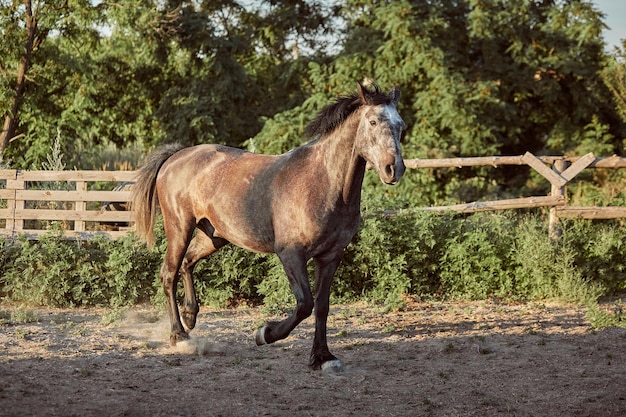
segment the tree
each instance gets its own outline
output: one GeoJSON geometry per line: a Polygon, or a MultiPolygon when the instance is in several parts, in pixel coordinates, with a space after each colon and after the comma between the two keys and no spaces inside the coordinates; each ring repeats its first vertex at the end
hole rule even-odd
{"type": "MultiPolygon", "coordinates": [[[[112,143],[121,148],[137,144],[149,149],[163,142],[177,141],[187,145],[210,142],[239,146],[260,130],[263,118],[300,104],[305,99],[307,86],[304,80],[308,62],[315,57],[303,52],[316,51],[314,32],[323,30],[325,9],[316,2],[271,2],[245,7],[235,1],[181,1],[124,0],[116,2],[97,3],[81,2],[60,3],[64,11],[53,15],[50,3],[40,2],[40,8],[48,12],[45,31],[39,19],[40,40],[31,57],[30,72],[21,97],[19,112],[11,112],[8,99],[2,101],[2,109],[15,120],[14,129],[20,139],[2,152],[17,167],[39,167],[56,136],[61,136],[65,153],[73,157],[98,153],[99,148],[112,143]],[[295,44],[304,51],[293,53],[295,44]]],[[[18,5],[5,6],[1,26],[15,35],[6,47],[13,55],[3,65],[3,94],[9,97],[8,79],[16,72],[24,24],[20,23],[28,14],[18,5]]],[[[84,156],[68,162],[68,166],[88,166],[84,156]]]]}
{"type": "Polygon", "coordinates": [[[19,138],[16,134],[19,117],[19,111],[24,97],[27,73],[30,67],[33,53],[45,38],[50,28],[40,24],[40,20],[50,20],[46,14],[56,15],[67,7],[67,3],[53,4],[48,4],[41,2],[37,2],[33,5],[31,0],[24,0],[21,6],[16,2],[9,4],[2,2],[0,10],[3,24],[1,29],[4,46],[0,50],[0,54],[6,57],[12,57],[17,64],[16,68],[11,68],[11,62],[0,63],[0,70],[2,77],[2,86],[5,93],[1,96],[4,119],[3,129],[0,133],[0,158],[11,140],[15,140],[19,138]],[[7,94],[7,87],[13,83],[12,94],[7,94]]]}
{"type": "MultiPolygon", "coordinates": [[[[158,92],[152,100],[152,121],[160,127],[162,135],[144,144],[148,147],[164,141],[177,141],[187,145],[210,142],[239,146],[261,130],[263,119],[283,110],[299,105],[306,97],[306,85],[303,80],[309,60],[316,58],[301,52],[293,53],[295,45],[304,44],[307,50],[315,51],[315,31],[322,31],[327,11],[316,2],[267,1],[256,5],[243,6],[243,2],[225,1],[171,1],[164,4],[159,10],[174,17],[161,27],[165,35],[160,42],[159,62],[160,70],[150,83],[152,90],[158,92]]],[[[123,26],[126,30],[133,25],[126,22],[123,26]]]]}
{"type": "Polygon", "coordinates": [[[622,40],[622,47],[615,47],[613,54],[609,57],[607,66],[604,69],[602,73],[603,80],[611,92],[617,110],[623,122],[626,123],[626,40],[622,40]]]}
{"type": "Polygon", "coordinates": [[[22,162],[37,154],[41,157],[38,161],[46,160],[41,156],[48,151],[53,140],[59,134],[61,127],[57,121],[62,117],[60,97],[68,97],[67,91],[76,86],[76,75],[86,73],[85,62],[75,51],[81,46],[88,50],[97,41],[98,35],[95,27],[99,19],[99,9],[87,1],[38,1],[24,0],[23,4],[4,2],[0,3],[0,25],[4,41],[0,47],[0,54],[4,59],[1,66],[0,105],[4,118],[4,126],[0,141],[0,150],[4,159],[15,159],[18,166],[29,167],[22,162]],[[70,67],[72,74],[68,75],[70,67]]]}
{"type": "MultiPolygon", "coordinates": [[[[616,122],[615,111],[600,73],[606,62],[601,38],[602,16],[589,1],[551,1],[529,0],[399,1],[347,0],[342,12],[347,24],[343,49],[331,63],[311,66],[310,75],[316,97],[306,101],[317,101],[352,90],[355,80],[372,79],[384,86],[399,85],[402,93],[400,112],[409,127],[404,144],[405,156],[425,158],[533,153],[577,153],[582,142],[588,151],[591,137],[602,138],[595,149],[601,152],[621,152],[621,140],[625,133],[623,124],[616,122]]],[[[407,199],[424,204],[449,200],[469,200],[513,193],[525,186],[529,171],[523,167],[494,170],[480,169],[421,171],[406,178],[393,192],[400,201],[407,199]]]]}
{"type": "MultiPolygon", "coordinates": [[[[0,46],[0,102],[6,126],[1,143],[17,137],[2,152],[17,167],[40,166],[55,137],[61,136],[66,155],[95,154],[100,147],[113,144],[121,149],[138,143],[147,150],[163,142],[178,141],[186,145],[209,142],[240,146],[249,139],[258,150],[275,152],[303,143],[302,128],[331,98],[354,91],[356,81],[374,80],[386,89],[398,84],[402,92],[400,111],[408,126],[404,146],[407,157],[433,157],[533,153],[577,153],[587,149],[621,153],[625,131],[606,84],[600,75],[607,65],[601,38],[602,16],[588,0],[514,0],[410,1],[348,0],[332,3],[319,0],[199,1],[123,0],[116,2],[26,0],[22,3],[1,1],[0,28],[4,41],[0,46]],[[37,29],[30,49],[28,27],[37,29]]],[[[465,200],[493,194],[507,194],[525,186],[528,171],[503,169],[476,177],[477,170],[418,172],[396,190],[424,203],[447,200],[465,200]]],[[[84,161],[72,160],[67,166],[88,166],[84,161]]]]}

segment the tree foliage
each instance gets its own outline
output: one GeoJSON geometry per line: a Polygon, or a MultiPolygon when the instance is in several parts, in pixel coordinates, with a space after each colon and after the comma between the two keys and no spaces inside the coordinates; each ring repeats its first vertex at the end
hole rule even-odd
{"type": "MultiPolygon", "coordinates": [[[[403,91],[399,109],[408,126],[404,143],[404,156],[426,158],[524,153],[577,154],[591,151],[604,155],[624,152],[623,54],[607,55],[602,38],[603,17],[590,0],[460,0],[408,1],[346,0],[330,2],[318,0],[184,1],[123,0],[118,2],[32,1],[38,17],[36,37],[18,110],[14,111],[18,75],[25,45],[29,0],[0,2],[0,28],[4,41],[0,48],[0,106],[4,116],[16,119],[14,139],[3,151],[4,159],[21,168],[39,167],[55,138],[61,136],[69,167],[99,167],[95,160],[103,148],[140,146],[147,151],[161,143],[176,141],[188,145],[210,142],[247,147],[259,152],[282,152],[304,142],[303,128],[321,107],[337,96],[354,91],[356,81],[373,81],[388,89],[397,84],[403,91]]],[[[421,171],[411,175],[396,190],[384,192],[395,205],[439,203],[512,195],[535,187],[526,168],[421,171]]]]}
{"type": "MultiPolygon", "coordinates": [[[[343,10],[347,26],[343,48],[330,62],[311,65],[309,73],[315,95],[307,103],[322,102],[330,96],[353,88],[354,80],[374,80],[383,85],[399,85],[402,92],[400,111],[408,126],[404,146],[405,156],[429,158],[507,154],[576,154],[593,151],[600,155],[622,154],[625,131],[601,74],[608,63],[601,34],[603,26],[602,15],[590,2],[582,1],[480,0],[462,1],[406,1],[386,2],[348,0],[343,10]]],[[[423,204],[473,200],[534,187],[528,180],[528,168],[506,168],[494,173],[479,169],[417,172],[397,188],[399,204],[406,199],[423,204]]],[[[283,114],[273,118],[278,124],[266,124],[266,128],[285,131],[285,126],[298,126],[298,120],[286,120],[283,114]]],[[[263,131],[262,139],[272,137],[269,131],[263,131]]]]}
{"type": "MultiPolygon", "coordinates": [[[[325,9],[317,2],[268,2],[270,10],[265,12],[262,4],[250,10],[234,1],[178,1],[125,0],[112,3],[62,2],[62,13],[50,2],[38,1],[41,19],[38,28],[39,40],[34,47],[23,98],[20,103],[16,139],[4,151],[4,158],[21,167],[38,167],[57,132],[67,139],[65,146],[68,155],[74,155],[76,149],[97,154],[99,146],[111,143],[123,147],[140,142],[147,150],[163,142],[177,141],[187,145],[210,142],[239,146],[260,131],[263,118],[301,103],[306,93],[306,64],[316,53],[305,55],[293,48],[316,51],[315,34],[324,32],[325,9]]],[[[5,117],[12,114],[13,92],[23,47],[24,23],[28,17],[20,3],[3,3],[0,23],[9,42],[4,45],[6,62],[2,62],[1,105],[5,117]]]]}

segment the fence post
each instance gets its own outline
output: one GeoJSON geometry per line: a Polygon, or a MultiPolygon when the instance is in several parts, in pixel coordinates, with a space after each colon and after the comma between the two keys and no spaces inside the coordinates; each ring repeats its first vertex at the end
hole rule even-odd
{"type": "MultiPolygon", "coordinates": [[[[85,232],[85,221],[81,220],[75,220],[74,225],[74,230],[78,232],[85,232]]],[[[76,211],[82,214],[86,209],[86,201],[75,201],[75,207],[74,207],[76,211]]],[[[83,193],[87,190],[87,185],[86,181],[76,181],[76,191],[83,193]]]]}
{"type": "MultiPolygon", "coordinates": [[[[562,230],[560,220],[557,211],[557,207],[554,206],[550,208],[549,221],[549,239],[554,242],[558,241],[562,234],[562,230]]],[[[551,181],[551,197],[562,196],[567,200],[566,191],[566,185],[558,185],[551,181]]],[[[558,159],[554,161],[553,169],[556,173],[560,174],[568,168],[569,162],[563,159],[558,159]]]]}
{"type": "Polygon", "coordinates": [[[6,229],[13,235],[24,229],[24,219],[17,219],[17,210],[23,210],[25,206],[25,201],[17,198],[17,191],[26,189],[26,181],[20,179],[20,171],[15,171],[15,179],[7,179],[6,184],[6,189],[13,191],[13,198],[9,198],[7,201],[8,209],[12,212],[11,217],[6,222],[6,229]]]}

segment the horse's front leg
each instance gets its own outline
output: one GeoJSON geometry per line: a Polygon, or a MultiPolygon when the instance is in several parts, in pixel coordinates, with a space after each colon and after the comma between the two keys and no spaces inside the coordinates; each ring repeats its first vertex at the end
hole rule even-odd
{"type": "Polygon", "coordinates": [[[305,258],[301,251],[295,250],[282,250],[278,255],[282,263],[297,303],[295,310],[290,316],[279,322],[270,322],[256,332],[256,341],[257,345],[268,344],[286,338],[297,325],[306,318],[310,316],[313,310],[314,303],[309,284],[305,258]]]}
{"type": "Polygon", "coordinates": [[[327,319],[329,311],[329,303],[330,289],[333,277],[341,261],[341,254],[325,258],[323,257],[315,258],[316,268],[315,321],[315,332],[309,365],[313,369],[324,369],[331,368],[339,371],[343,370],[343,366],[340,360],[330,353],[327,343],[327,319]]]}

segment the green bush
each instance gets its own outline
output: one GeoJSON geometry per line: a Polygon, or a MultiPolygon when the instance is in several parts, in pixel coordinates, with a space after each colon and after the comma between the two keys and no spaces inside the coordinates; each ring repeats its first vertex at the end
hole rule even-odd
{"type": "Polygon", "coordinates": [[[91,243],[100,250],[106,251],[107,256],[103,259],[104,263],[103,275],[104,279],[102,283],[106,290],[102,290],[107,304],[116,307],[150,301],[160,286],[160,281],[158,274],[164,253],[158,250],[147,250],[145,246],[134,238],[134,236],[130,236],[116,241],[100,238],[91,243]]]}
{"type": "Polygon", "coordinates": [[[451,222],[454,228],[447,239],[441,259],[441,285],[445,293],[456,298],[483,299],[489,296],[505,296],[512,293],[512,277],[510,270],[512,230],[511,220],[503,216],[495,215],[489,218],[484,215],[474,215],[462,221],[451,222]]]}
{"type": "Polygon", "coordinates": [[[356,296],[394,306],[402,303],[402,295],[465,299],[483,299],[494,296],[501,298],[526,300],[552,298],[568,301],[587,302],[600,296],[619,292],[625,289],[624,270],[626,263],[620,253],[626,232],[616,225],[609,227],[602,223],[578,220],[564,223],[564,237],[556,244],[549,240],[547,224],[544,217],[530,214],[477,214],[466,216],[415,211],[403,213],[391,219],[381,214],[366,215],[361,230],[346,252],[346,259],[338,274],[334,290],[341,300],[356,296]]]}
{"type": "MultiPolygon", "coordinates": [[[[616,294],[626,289],[624,250],[626,231],[618,222],[568,221],[563,222],[563,236],[557,244],[549,241],[546,218],[533,214],[480,214],[470,215],[438,214],[422,211],[405,211],[391,217],[378,207],[366,205],[362,225],[356,237],[346,250],[332,287],[332,301],[368,300],[392,308],[401,308],[407,295],[425,298],[483,299],[490,297],[525,300],[552,298],[583,303],[594,302],[599,296],[616,294]]],[[[157,226],[157,245],[150,251],[131,234],[118,240],[99,238],[85,242],[64,239],[60,230],[52,230],[38,240],[0,238],[0,296],[14,302],[52,306],[72,306],[103,305],[117,307],[143,302],[164,303],[159,274],[166,243],[161,227],[157,226]]],[[[201,304],[222,307],[241,304],[264,305],[271,311],[282,311],[293,306],[294,299],[281,264],[275,255],[259,255],[228,245],[206,260],[200,261],[195,269],[195,284],[201,304]]],[[[309,263],[309,274],[313,278],[313,262],[309,263]]]]}
{"type": "Polygon", "coordinates": [[[554,285],[556,279],[554,267],[559,255],[558,246],[553,244],[547,237],[547,229],[533,219],[528,217],[518,225],[516,236],[513,242],[513,250],[512,255],[515,268],[512,277],[515,281],[515,289],[520,297],[529,299],[555,296],[554,285]]]}
{"type": "Polygon", "coordinates": [[[44,234],[38,241],[32,241],[23,236],[11,243],[9,239],[4,239],[3,252],[3,275],[0,282],[3,292],[13,301],[34,304],[63,307],[94,305],[108,305],[116,307],[149,300],[156,288],[154,284],[155,273],[161,261],[160,254],[151,253],[131,237],[115,241],[99,238],[84,243],[65,239],[60,229],[44,234]]]}
{"type": "Polygon", "coordinates": [[[271,314],[283,312],[292,308],[295,304],[295,298],[292,292],[284,271],[282,264],[276,255],[272,255],[267,258],[268,263],[267,274],[261,280],[257,286],[258,293],[263,299],[263,304],[266,312],[271,314]]]}
{"type": "MultiPolygon", "coordinates": [[[[584,253],[582,258],[577,255],[576,248],[573,240],[574,236],[569,232],[565,232],[561,240],[556,245],[546,238],[547,228],[541,225],[534,219],[527,219],[519,225],[519,231],[515,241],[515,250],[513,254],[515,259],[515,266],[514,275],[516,282],[516,292],[521,296],[528,299],[547,298],[554,298],[574,302],[586,302],[597,297],[603,293],[602,288],[607,282],[607,277],[594,271],[584,271],[581,267],[580,261],[588,255],[584,253]]],[[[580,235],[574,239],[585,239],[580,235]]]]}
{"type": "Polygon", "coordinates": [[[565,232],[561,243],[571,249],[573,262],[583,276],[606,288],[605,292],[611,294],[626,290],[626,264],[623,253],[626,249],[626,231],[619,221],[605,221],[597,224],[591,221],[570,221],[565,224],[565,232]]]}
{"type": "Polygon", "coordinates": [[[43,236],[39,241],[30,241],[23,236],[9,248],[13,258],[7,261],[2,278],[3,292],[16,301],[62,307],[82,305],[102,304],[103,296],[101,281],[104,264],[102,261],[104,254],[98,250],[86,246],[82,247],[75,242],[64,240],[61,230],[54,230],[43,236]]]}
{"type": "Polygon", "coordinates": [[[221,307],[243,303],[257,304],[260,300],[260,296],[255,289],[267,274],[269,268],[267,256],[252,253],[241,248],[230,245],[221,249],[216,253],[205,260],[200,261],[195,268],[194,275],[198,297],[204,304],[221,307]]]}
{"type": "Polygon", "coordinates": [[[343,264],[336,275],[334,289],[335,295],[343,299],[358,294],[370,300],[393,305],[400,303],[401,295],[409,292],[410,281],[406,273],[406,263],[403,251],[399,247],[398,237],[389,234],[390,224],[394,223],[394,219],[385,219],[379,216],[371,216],[365,220],[363,226],[355,239],[346,251],[343,264]]]}

